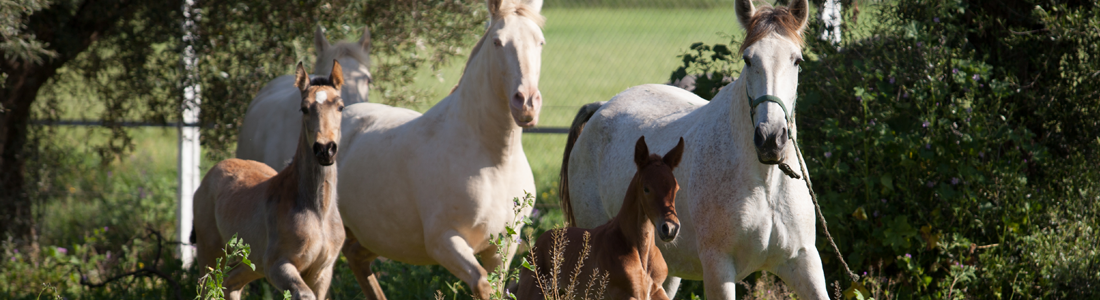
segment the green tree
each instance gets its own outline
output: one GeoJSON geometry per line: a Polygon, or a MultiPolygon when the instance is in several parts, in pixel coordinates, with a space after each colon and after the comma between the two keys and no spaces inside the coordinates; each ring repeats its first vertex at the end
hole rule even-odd
{"type": "MultiPolygon", "coordinates": [[[[178,121],[182,106],[181,62],[183,10],[180,0],[150,1],[116,0],[18,0],[0,2],[0,48],[3,52],[0,67],[0,170],[0,232],[25,237],[33,226],[35,196],[28,187],[47,180],[27,177],[38,166],[28,165],[28,159],[34,157],[38,140],[28,139],[36,129],[29,126],[31,119],[56,119],[62,114],[58,103],[66,91],[64,83],[79,80],[89,93],[78,97],[91,99],[105,107],[100,117],[112,136],[106,143],[98,146],[100,154],[108,158],[130,151],[134,145],[120,121],[138,120],[156,122],[178,121]],[[35,103],[52,108],[36,112],[35,103]]],[[[416,104],[427,93],[410,87],[416,72],[424,67],[438,68],[457,55],[479,34],[486,19],[482,2],[471,0],[377,0],[365,1],[331,0],[303,1],[278,0],[198,1],[191,12],[196,17],[198,38],[192,45],[199,55],[198,76],[202,89],[202,114],[203,130],[203,144],[215,158],[226,157],[245,111],[254,94],[270,79],[287,73],[295,61],[313,61],[312,32],[319,25],[329,29],[330,38],[358,35],[363,25],[372,30],[375,84],[370,100],[394,104],[416,104]]]]}

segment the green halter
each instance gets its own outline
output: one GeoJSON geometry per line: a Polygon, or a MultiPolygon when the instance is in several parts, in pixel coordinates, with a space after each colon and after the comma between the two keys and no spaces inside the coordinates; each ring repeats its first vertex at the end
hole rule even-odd
{"type": "Polygon", "coordinates": [[[793,139],[792,118],[793,117],[786,107],[781,98],[773,95],[763,95],[754,99],[749,94],[747,85],[745,89],[746,93],[746,98],[749,102],[750,108],[750,120],[755,123],[755,111],[756,107],[765,102],[772,102],[778,104],[783,110],[788,127],[788,135],[789,139],[793,139]]]}

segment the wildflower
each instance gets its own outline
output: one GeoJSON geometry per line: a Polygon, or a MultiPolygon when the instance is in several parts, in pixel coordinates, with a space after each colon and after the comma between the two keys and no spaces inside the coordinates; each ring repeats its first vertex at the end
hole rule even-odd
{"type": "Polygon", "coordinates": [[[863,271],[863,276],[866,276],[867,274],[866,270],[864,273],[863,271]]]}
{"type": "Polygon", "coordinates": [[[879,215],[879,211],[877,210],[876,210],[873,212],[873,216],[876,217],[880,216],[879,215]]]}
{"type": "Polygon", "coordinates": [[[535,208],[532,210],[531,217],[533,219],[537,218],[540,212],[537,208],[535,208]]]}
{"type": "Polygon", "coordinates": [[[884,199],[880,199],[882,203],[887,203],[887,200],[883,198],[884,199]]]}
{"type": "Polygon", "coordinates": [[[969,108],[966,108],[967,113],[971,113],[972,112],[972,108],[968,107],[969,108]]]}
{"type": "Polygon", "coordinates": [[[923,43],[921,42],[917,42],[916,45],[918,47],[922,47],[923,43]]]}
{"type": "Polygon", "coordinates": [[[905,92],[902,94],[902,98],[907,98],[909,97],[909,93],[908,92],[905,92]]]}
{"type": "Polygon", "coordinates": [[[1027,159],[1023,159],[1023,163],[1027,164],[1026,163],[1029,161],[1027,159]]]}
{"type": "Polygon", "coordinates": [[[874,119],[870,121],[870,125],[876,125],[876,123],[874,119]]]}
{"type": "Polygon", "coordinates": [[[62,254],[67,254],[67,249],[62,247],[58,247],[57,246],[56,251],[62,254]]]}
{"type": "Polygon", "coordinates": [[[979,153],[979,157],[984,158],[984,151],[980,151],[979,153]]]}
{"type": "Polygon", "coordinates": [[[931,146],[930,143],[926,143],[925,148],[930,150],[931,146]]]}
{"type": "Polygon", "coordinates": [[[890,77],[889,79],[889,83],[892,84],[896,83],[895,82],[895,78],[894,77],[890,77]]]}
{"type": "Polygon", "coordinates": [[[929,180],[926,184],[926,186],[930,188],[934,187],[934,182],[930,181],[929,180]]]}
{"type": "Polygon", "coordinates": [[[108,225],[107,227],[106,225],[103,229],[104,232],[108,231],[109,229],[108,225]]]}
{"type": "Polygon", "coordinates": [[[941,20],[937,17],[934,17],[933,20],[935,23],[939,23],[940,21],[941,20]]]}
{"type": "Polygon", "coordinates": [[[907,258],[911,258],[911,255],[908,253],[906,253],[905,256],[907,258]]]}
{"type": "Polygon", "coordinates": [[[957,68],[953,68],[952,70],[952,74],[956,74],[958,73],[958,69],[957,68]]]}
{"type": "Polygon", "coordinates": [[[926,121],[925,120],[922,124],[922,127],[927,128],[930,124],[930,122],[926,121]]]}
{"type": "Polygon", "coordinates": [[[861,96],[857,96],[856,99],[857,101],[862,102],[862,98],[861,96]]]}
{"type": "Polygon", "coordinates": [[[825,152],[824,155],[826,158],[830,158],[832,155],[832,153],[830,152],[825,152]]]}
{"type": "Polygon", "coordinates": [[[984,84],[979,84],[979,87],[984,87],[984,84]]]}
{"type": "Polygon", "coordinates": [[[952,177],[951,182],[952,185],[957,185],[959,182],[960,181],[959,178],[955,177],[952,177]]]}
{"type": "Polygon", "coordinates": [[[980,76],[978,74],[974,74],[972,77],[973,80],[976,81],[980,80],[980,76]]]}

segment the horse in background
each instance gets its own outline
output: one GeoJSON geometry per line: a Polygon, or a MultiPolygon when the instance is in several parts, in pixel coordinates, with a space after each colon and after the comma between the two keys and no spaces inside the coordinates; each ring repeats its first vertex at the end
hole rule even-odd
{"type": "MultiPolygon", "coordinates": [[[[296,133],[300,130],[299,123],[286,121],[296,119],[301,99],[300,92],[296,90],[292,84],[296,78],[292,75],[283,75],[269,82],[256,96],[249,105],[239,132],[236,154],[237,158],[260,161],[277,170],[286,166],[295,153],[296,133]]],[[[334,45],[329,44],[322,29],[318,26],[314,39],[317,58],[314,70],[316,74],[330,74],[333,60],[339,61],[343,71],[344,85],[340,87],[342,100],[349,105],[368,101],[369,83],[373,80],[369,71],[370,64],[371,36],[368,28],[364,27],[361,39],[357,42],[341,42],[334,45]]],[[[310,74],[310,79],[317,76],[310,74]]]]}
{"type": "MultiPolygon", "coordinates": [[[[750,0],[736,0],[735,15],[747,34],[739,51],[745,63],[739,78],[727,85],[709,102],[685,90],[665,85],[641,85],[623,91],[604,104],[586,105],[578,114],[570,131],[576,142],[567,145],[561,177],[563,210],[574,226],[590,228],[606,223],[622,205],[623,193],[634,171],[628,166],[633,138],[643,134],[655,141],[669,141],[680,136],[693,146],[683,154],[683,161],[674,172],[682,187],[677,196],[676,210],[682,223],[677,243],[658,243],[669,269],[669,279],[665,287],[672,299],[681,278],[704,280],[706,299],[735,299],[735,284],[757,270],[765,270],[777,275],[803,299],[828,299],[823,269],[816,245],[815,209],[805,183],[788,176],[776,166],[785,161],[805,165],[791,145],[797,134],[794,112],[804,32],[808,20],[809,6],[806,0],[793,0],[789,7],[755,7],[750,0]]],[[[671,149],[671,143],[656,143],[651,149],[671,149]]]]}
{"type": "Polygon", "coordinates": [[[228,299],[240,299],[242,289],[248,282],[265,277],[277,290],[290,290],[294,299],[324,299],[331,282],[333,266],[345,239],[342,220],[336,205],[337,174],[336,155],[341,136],[341,112],[344,106],[340,91],[344,83],[342,69],[334,59],[330,77],[309,78],[301,63],[297,64],[294,84],[299,90],[299,136],[295,154],[289,166],[277,173],[269,166],[256,161],[237,159],[224,160],[215,165],[205,176],[194,196],[195,218],[191,241],[197,245],[197,260],[203,273],[215,265],[216,258],[225,257],[222,248],[231,236],[236,235],[251,246],[250,260],[257,262],[255,270],[239,264],[225,275],[223,285],[228,291],[228,299]]]}
{"type": "MultiPolygon", "coordinates": [[[[684,141],[682,137],[676,146],[662,157],[656,154],[651,154],[643,136],[638,139],[635,146],[634,163],[637,169],[627,188],[623,203],[617,215],[605,224],[590,230],[573,227],[568,227],[545,233],[540,236],[532,250],[532,263],[543,276],[537,279],[537,273],[525,268],[521,270],[518,299],[546,299],[546,293],[557,293],[546,289],[563,288],[563,284],[572,276],[579,283],[598,281],[596,271],[607,271],[609,283],[603,299],[669,299],[662,285],[667,275],[667,266],[655,241],[655,236],[665,242],[672,242],[678,233],[679,223],[675,208],[675,197],[679,186],[672,172],[680,162],[684,148],[684,141]],[[595,264],[583,264],[583,268],[574,270],[575,274],[553,272],[554,268],[569,270],[586,258],[583,254],[588,246],[577,241],[587,240],[585,234],[590,234],[592,256],[595,264]],[[574,242],[561,245],[562,249],[555,249],[555,238],[574,242]],[[562,259],[556,263],[553,258],[558,250],[564,253],[558,253],[562,259]],[[557,282],[560,286],[554,287],[550,282],[557,282]],[[556,281],[549,276],[558,276],[556,281]]],[[[583,295],[574,294],[579,300],[583,295]]]]}
{"type": "MultiPolygon", "coordinates": [[[[488,0],[491,24],[473,50],[457,88],[423,115],[411,110],[372,103],[351,104],[344,113],[342,154],[340,158],[340,210],[349,234],[343,253],[368,299],[385,299],[369,266],[379,256],[406,263],[423,265],[440,264],[467,284],[476,298],[487,299],[491,291],[487,273],[507,266],[517,248],[513,245],[499,254],[489,238],[505,231],[505,224],[514,219],[513,199],[535,191],[534,178],[521,144],[522,128],[536,126],[542,101],[538,87],[543,43],[541,5],[540,0],[488,0]]],[[[530,215],[531,208],[524,208],[519,215],[530,215]]]]}

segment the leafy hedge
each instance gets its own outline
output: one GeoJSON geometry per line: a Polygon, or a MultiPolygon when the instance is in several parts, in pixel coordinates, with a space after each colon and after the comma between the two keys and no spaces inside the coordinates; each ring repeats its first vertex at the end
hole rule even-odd
{"type": "MultiPolygon", "coordinates": [[[[942,299],[947,298],[1100,298],[1100,242],[1099,167],[1100,134],[1100,50],[1100,8],[1096,3],[1021,1],[1005,4],[999,1],[904,0],[881,4],[881,24],[864,25],[865,36],[853,36],[851,26],[843,44],[836,46],[814,39],[809,40],[800,80],[799,135],[831,231],[852,268],[877,274],[851,286],[845,295],[854,296],[853,289],[890,298],[942,299]]],[[[738,57],[727,52],[734,46],[696,44],[683,57],[684,65],[672,74],[673,81],[690,73],[729,75],[738,57]]],[[[828,279],[845,279],[833,253],[823,253],[828,279]]],[[[713,96],[713,90],[696,89],[702,97],[713,96]]],[[[821,235],[818,247],[832,252],[821,235]]]]}

